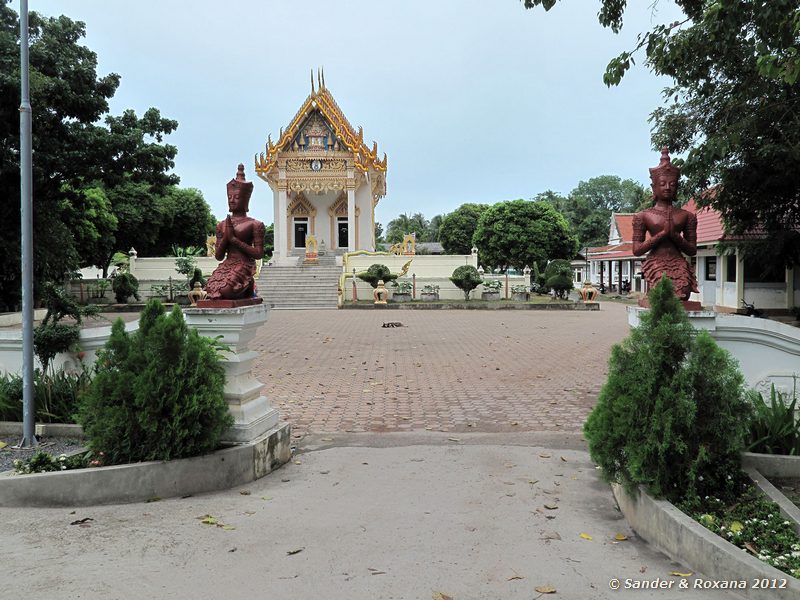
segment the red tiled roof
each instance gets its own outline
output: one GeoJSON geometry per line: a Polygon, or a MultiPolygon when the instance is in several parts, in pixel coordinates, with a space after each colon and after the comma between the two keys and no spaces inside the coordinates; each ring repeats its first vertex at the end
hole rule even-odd
{"type": "Polygon", "coordinates": [[[694,197],[682,208],[697,215],[697,243],[700,244],[716,242],[722,240],[725,236],[724,226],[719,212],[710,207],[698,208],[695,202],[694,197]]]}
{"type": "Polygon", "coordinates": [[[605,260],[610,260],[631,259],[636,258],[633,253],[632,248],[632,242],[626,242],[620,244],[594,248],[590,248],[588,253],[590,261],[605,260]]]}
{"type": "Polygon", "coordinates": [[[634,214],[632,213],[615,213],[613,216],[616,223],[617,230],[623,243],[632,241],[633,229],[632,223],[634,214]]]}

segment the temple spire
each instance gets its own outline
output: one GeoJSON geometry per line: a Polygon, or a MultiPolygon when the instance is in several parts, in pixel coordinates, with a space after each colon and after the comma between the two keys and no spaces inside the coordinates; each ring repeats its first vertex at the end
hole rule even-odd
{"type": "Polygon", "coordinates": [[[314,79],[313,67],[310,72],[311,72],[311,85],[312,95],[315,94],[314,79]]]}

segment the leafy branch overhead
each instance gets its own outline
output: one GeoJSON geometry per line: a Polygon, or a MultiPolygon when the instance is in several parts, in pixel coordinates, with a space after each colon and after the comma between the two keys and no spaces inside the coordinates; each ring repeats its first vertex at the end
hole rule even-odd
{"type": "MultiPolygon", "coordinates": [[[[668,146],[673,153],[686,155],[683,167],[687,190],[702,205],[709,204],[721,212],[731,233],[737,236],[753,230],[765,233],[760,244],[749,243],[745,248],[780,258],[789,265],[800,261],[800,177],[800,105],[800,0],[771,0],[767,3],[744,0],[675,0],[684,18],[658,25],[639,35],[637,45],[609,61],[604,78],[607,85],[618,85],[639,54],[644,54],[642,63],[654,73],[672,78],[672,85],[664,90],[664,103],[651,114],[653,147],[668,146]]],[[[623,0],[602,0],[598,21],[618,33],[628,4],[623,0]]],[[[542,7],[549,10],[556,6],[557,0],[523,0],[526,8],[542,7]]]]}

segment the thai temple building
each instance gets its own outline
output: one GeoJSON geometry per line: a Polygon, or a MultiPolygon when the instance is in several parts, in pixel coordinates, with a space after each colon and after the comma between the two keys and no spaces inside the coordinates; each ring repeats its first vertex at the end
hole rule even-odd
{"type": "Polygon", "coordinates": [[[379,157],[377,141],[370,147],[365,143],[363,129],[352,126],[325,85],[324,74],[318,71],[316,85],[312,71],[311,92],[288,125],[279,132],[277,142],[268,137],[265,151],[255,157],[255,171],[260,178],[267,182],[273,193],[274,235],[275,248],[272,263],[281,266],[295,265],[305,256],[307,239],[312,236],[317,244],[329,254],[338,255],[357,250],[375,251],[374,216],[376,204],[386,193],[387,156],[379,157]]]}

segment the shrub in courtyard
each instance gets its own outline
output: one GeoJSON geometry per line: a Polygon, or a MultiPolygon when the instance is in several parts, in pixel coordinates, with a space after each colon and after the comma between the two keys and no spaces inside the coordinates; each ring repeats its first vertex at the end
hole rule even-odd
{"type": "Polygon", "coordinates": [[[397,279],[398,275],[393,275],[387,266],[382,264],[377,263],[372,265],[364,272],[357,274],[358,278],[366,282],[374,288],[376,288],[379,280],[383,280],[385,285],[389,285],[393,280],[397,279]]]}
{"type": "Polygon", "coordinates": [[[42,366],[43,372],[47,373],[50,363],[57,354],[73,350],[77,345],[80,334],[80,328],[83,318],[96,315],[99,311],[95,305],[81,306],[62,287],[51,282],[46,282],[42,290],[42,302],[47,311],[43,321],[34,329],[34,350],[42,366]],[[70,318],[75,323],[61,323],[64,318],[70,318]]]}
{"type": "Polygon", "coordinates": [[[456,268],[449,279],[455,285],[464,292],[465,300],[469,301],[471,291],[483,282],[483,281],[477,269],[470,265],[463,265],[456,268]]]}
{"type": "Polygon", "coordinates": [[[81,407],[80,419],[92,450],[104,452],[108,464],[150,460],[165,460],[202,454],[216,449],[223,431],[233,424],[223,395],[224,373],[218,354],[223,348],[218,342],[198,335],[197,331],[187,326],[178,306],[168,315],[158,300],[150,300],[141,314],[138,331],[128,334],[121,319],[113,324],[111,337],[98,357],[95,379],[81,407]]]}
{"type": "Polygon", "coordinates": [[[569,291],[573,289],[572,272],[570,261],[563,259],[556,259],[549,262],[545,270],[544,276],[546,288],[554,290],[559,298],[565,298],[569,291]]]}
{"type": "Polygon", "coordinates": [[[650,293],[650,310],[642,315],[641,324],[620,344],[613,347],[607,381],[602,389],[596,406],[588,418],[584,428],[591,455],[608,481],[622,483],[630,493],[639,484],[645,484],[651,493],[675,502],[696,500],[708,495],[726,500],[734,498],[741,489],[740,455],[747,435],[751,409],[744,390],[743,378],[734,360],[716,344],[707,332],[694,332],[668,278],[664,278],[650,293]]]}
{"type": "Polygon", "coordinates": [[[126,272],[122,272],[117,274],[112,280],[112,289],[118,303],[126,303],[129,297],[133,296],[138,301],[140,298],[138,294],[138,279],[130,273],[126,272]]]}

